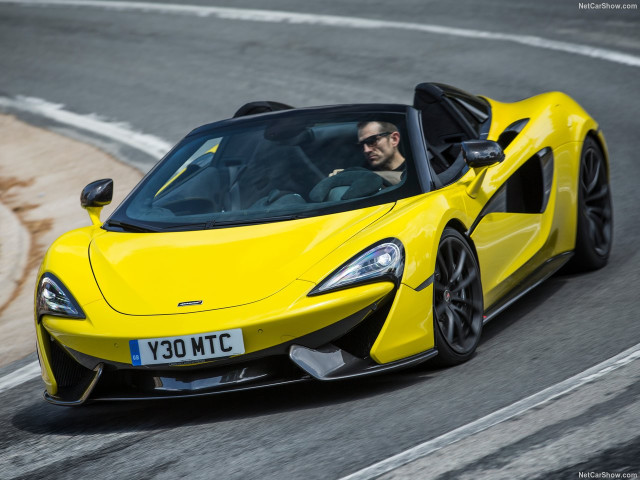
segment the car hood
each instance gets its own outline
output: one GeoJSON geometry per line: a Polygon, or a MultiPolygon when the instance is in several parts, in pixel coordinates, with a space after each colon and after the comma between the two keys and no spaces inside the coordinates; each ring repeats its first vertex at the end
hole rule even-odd
{"type": "Polygon", "coordinates": [[[113,309],[124,314],[141,315],[184,313],[231,307],[259,301],[284,288],[345,241],[389,211],[393,205],[386,205],[304,219],[249,226],[184,232],[136,233],[106,232],[94,238],[89,247],[89,258],[96,281],[105,299],[113,309]]]}

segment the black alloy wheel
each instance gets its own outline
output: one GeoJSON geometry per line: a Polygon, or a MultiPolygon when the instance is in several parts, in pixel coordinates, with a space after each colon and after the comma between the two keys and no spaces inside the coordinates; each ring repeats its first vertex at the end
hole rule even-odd
{"type": "Polygon", "coordinates": [[[607,165],[603,154],[597,142],[589,137],[585,140],[581,158],[579,183],[578,188],[578,203],[576,241],[575,254],[569,266],[572,271],[586,271],[601,268],[606,265],[611,250],[613,234],[613,210],[607,165]]]}
{"type": "Polygon", "coordinates": [[[475,256],[464,237],[455,229],[447,227],[444,231],[438,249],[434,279],[434,330],[438,355],[434,362],[443,366],[456,365],[469,359],[473,354],[480,340],[483,322],[483,303],[479,269],[475,256]]]}

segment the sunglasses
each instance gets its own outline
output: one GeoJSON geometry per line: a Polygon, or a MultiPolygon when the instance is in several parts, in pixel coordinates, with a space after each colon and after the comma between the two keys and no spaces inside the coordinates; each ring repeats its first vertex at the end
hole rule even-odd
{"type": "Polygon", "coordinates": [[[390,135],[393,132],[383,132],[381,133],[375,134],[368,137],[356,143],[361,148],[365,146],[373,147],[377,144],[380,138],[383,137],[390,135]]]}

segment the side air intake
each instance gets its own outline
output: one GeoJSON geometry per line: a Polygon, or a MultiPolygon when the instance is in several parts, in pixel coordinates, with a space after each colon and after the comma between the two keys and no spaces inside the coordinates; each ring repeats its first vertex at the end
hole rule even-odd
{"type": "Polygon", "coordinates": [[[529,118],[525,118],[516,121],[509,125],[500,135],[497,141],[497,143],[502,147],[503,151],[517,136],[527,124],[529,122],[529,118]]]}

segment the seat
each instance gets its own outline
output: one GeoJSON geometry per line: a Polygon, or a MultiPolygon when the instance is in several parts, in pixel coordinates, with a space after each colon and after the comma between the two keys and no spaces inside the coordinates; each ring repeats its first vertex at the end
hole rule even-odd
{"type": "Polygon", "coordinates": [[[299,205],[303,205],[307,203],[299,194],[274,189],[266,196],[261,198],[248,208],[249,211],[260,210],[269,211],[291,206],[299,205]]]}
{"type": "Polygon", "coordinates": [[[363,168],[351,168],[343,171],[333,176],[326,178],[317,184],[310,192],[309,197],[312,202],[326,202],[355,199],[369,196],[381,191],[385,184],[382,177],[373,172],[363,168]]]}

